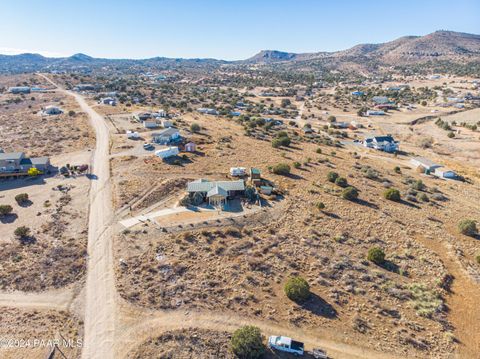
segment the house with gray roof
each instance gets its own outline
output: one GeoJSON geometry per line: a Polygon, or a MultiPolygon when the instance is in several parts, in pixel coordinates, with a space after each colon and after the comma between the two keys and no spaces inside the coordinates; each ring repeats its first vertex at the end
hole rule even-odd
{"type": "Polygon", "coordinates": [[[399,142],[394,140],[394,139],[391,135],[384,136],[376,136],[368,137],[362,142],[365,147],[371,148],[390,153],[398,151],[399,147],[399,142]]]}
{"type": "Polygon", "coordinates": [[[34,157],[30,158],[26,157],[23,152],[11,152],[7,153],[0,153],[0,173],[5,174],[12,173],[25,173],[31,168],[36,168],[41,171],[45,171],[49,169],[50,165],[50,161],[48,157],[34,157]]]}
{"type": "Polygon", "coordinates": [[[181,137],[179,132],[177,129],[173,128],[167,128],[158,132],[152,133],[152,140],[157,143],[160,144],[166,145],[177,142],[179,141],[181,137]]]}
{"type": "Polygon", "coordinates": [[[199,195],[203,197],[204,201],[216,206],[226,204],[228,200],[244,194],[245,188],[245,183],[243,180],[229,181],[212,181],[204,179],[200,179],[187,183],[187,192],[191,195],[199,195]]]}

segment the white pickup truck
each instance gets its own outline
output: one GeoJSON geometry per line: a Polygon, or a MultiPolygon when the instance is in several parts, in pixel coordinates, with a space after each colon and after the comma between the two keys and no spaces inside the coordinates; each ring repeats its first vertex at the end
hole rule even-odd
{"type": "Polygon", "coordinates": [[[304,344],[300,342],[290,339],[292,338],[281,336],[270,336],[268,343],[268,346],[273,349],[293,354],[299,356],[304,356],[304,344]]]}

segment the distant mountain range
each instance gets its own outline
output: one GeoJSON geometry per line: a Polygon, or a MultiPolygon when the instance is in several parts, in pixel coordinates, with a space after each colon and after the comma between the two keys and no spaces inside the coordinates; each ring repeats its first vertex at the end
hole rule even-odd
{"type": "Polygon", "coordinates": [[[293,53],[271,50],[263,50],[249,59],[238,61],[228,61],[212,59],[185,59],[158,57],[140,60],[124,59],[108,59],[94,58],[84,54],[76,54],[72,56],[63,58],[49,58],[36,54],[0,55],[0,72],[27,72],[55,70],[60,71],[92,71],[96,69],[101,69],[128,71],[140,71],[150,68],[157,70],[179,68],[200,69],[224,66],[257,66],[307,70],[316,69],[320,66],[330,69],[356,69],[360,71],[373,71],[383,66],[419,64],[434,61],[449,61],[455,63],[461,63],[480,62],[480,35],[471,34],[449,31],[438,31],[424,36],[410,36],[402,37],[393,41],[380,44],[363,44],[355,46],[349,49],[335,52],[293,53]]]}
{"type": "Polygon", "coordinates": [[[419,62],[433,59],[450,60],[461,60],[480,59],[480,35],[471,34],[448,31],[439,31],[423,36],[408,36],[402,37],[393,41],[380,44],[363,44],[357,45],[349,49],[335,52],[301,53],[296,53],[282,52],[274,50],[265,50],[244,61],[248,63],[269,63],[289,61],[305,61],[328,58],[335,59],[369,58],[388,64],[419,62]]]}

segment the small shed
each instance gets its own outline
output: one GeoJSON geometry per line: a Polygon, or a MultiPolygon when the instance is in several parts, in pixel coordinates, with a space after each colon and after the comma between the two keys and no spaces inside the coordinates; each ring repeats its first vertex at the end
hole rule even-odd
{"type": "Polygon", "coordinates": [[[437,168],[434,172],[434,175],[441,178],[453,179],[457,179],[458,176],[453,170],[441,168],[437,168]]]}
{"type": "Polygon", "coordinates": [[[252,180],[257,179],[261,179],[261,173],[259,169],[257,168],[253,168],[253,166],[250,170],[250,176],[252,180]]]}
{"type": "Polygon", "coordinates": [[[165,128],[169,128],[173,127],[173,121],[169,120],[162,120],[162,126],[165,128]]]}
{"type": "Polygon", "coordinates": [[[138,139],[140,137],[138,132],[134,132],[129,130],[127,130],[126,135],[128,139],[138,139]]]}
{"type": "Polygon", "coordinates": [[[159,127],[158,126],[157,122],[154,120],[145,120],[143,123],[144,127],[148,129],[155,128],[159,127]]]}
{"type": "Polygon", "coordinates": [[[185,152],[196,152],[196,144],[192,142],[190,142],[185,145],[185,152]]]}

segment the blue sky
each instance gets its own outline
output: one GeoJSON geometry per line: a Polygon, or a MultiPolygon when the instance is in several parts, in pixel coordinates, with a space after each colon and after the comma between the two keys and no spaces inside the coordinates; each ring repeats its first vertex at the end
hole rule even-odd
{"type": "Polygon", "coordinates": [[[295,52],[308,52],[341,50],[360,43],[375,43],[388,41],[406,35],[423,35],[441,29],[480,34],[480,0],[405,0],[401,1],[345,0],[256,0],[196,0],[136,0],[132,1],[120,0],[2,0],[0,4],[0,53],[38,52],[50,56],[69,55],[80,52],[96,57],[117,58],[145,58],[157,56],[176,57],[209,57],[231,60],[248,58],[262,49],[272,49],[295,52]]]}

